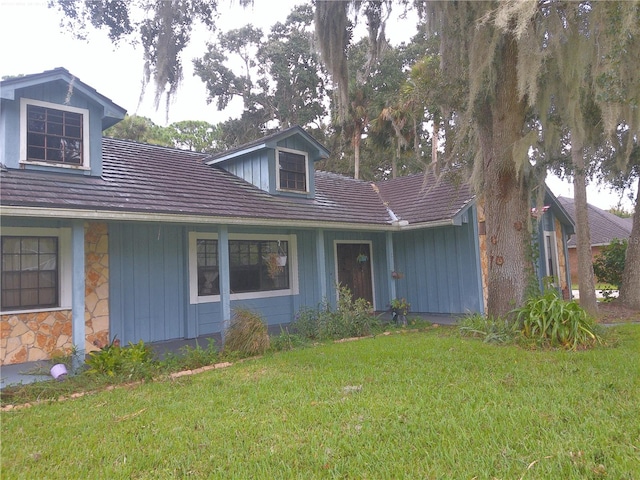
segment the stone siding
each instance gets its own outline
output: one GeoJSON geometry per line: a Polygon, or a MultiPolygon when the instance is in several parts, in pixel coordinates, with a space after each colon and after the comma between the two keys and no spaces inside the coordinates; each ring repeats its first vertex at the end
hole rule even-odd
{"type": "Polygon", "coordinates": [[[57,354],[69,354],[73,349],[72,336],[71,310],[61,310],[52,312],[40,312],[13,314],[4,315],[0,316],[0,363],[4,365],[34,361],[49,359],[57,354]]]}
{"type": "Polygon", "coordinates": [[[109,263],[108,228],[105,223],[87,222],[85,226],[85,352],[94,351],[108,344],[109,340],[109,263]]]}

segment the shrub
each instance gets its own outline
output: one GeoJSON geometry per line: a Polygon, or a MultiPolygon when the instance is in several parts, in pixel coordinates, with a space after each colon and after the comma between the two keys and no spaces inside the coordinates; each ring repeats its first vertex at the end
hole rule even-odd
{"type": "Polygon", "coordinates": [[[112,341],[110,344],[98,351],[90,352],[86,358],[87,374],[102,375],[111,377],[124,376],[129,379],[151,378],[157,366],[152,349],[142,341],[136,344],[129,343],[128,347],[121,347],[117,341],[112,341]]]}
{"type": "Polygon", "coordinates": [[[517,324],[509,319],[498,319],[491,317],[487,317],[478,313],[467,315],[459,321],[459,331],[462,336],[478,337],[483,339],[484,343],[497,343],[502,344],[512,342],[517,333],[517,324]]]}
{"type": "Polygon", "coordinates": [[[549,289],[542,295],[529,298],[522,308],[514,310],[523,337],[536,340],[541,343],[572,349],[591,346],[600,340],[595,331],[595,324],[586,312],[574,301],[567,302],[561,299],[556,289],[549,289]]]}
{"type": "Polygon", "coordinates": [[[209,365],[215,364],[219,356],[219,352],[215,345],[215,340],[212,338],[208,338],[206,348],[201,347],[197,340],[195,348],[188,345],[181,348],[179,354],[174,354],[170,352],[166,355],[165,360],[161,363],[163,368],[168,371],[189,370],[198,368],[209,365]]]}
{"type": "Polygon", "coordinates": [[[279,335],[271,337],[270,344],[270,350],[274,352],[292,350],[299,347],[307,346],[309,343],[308,339],[301,334],[291,333],[287,329],[283,329],[279,335]]]}
{"type": "Polygon", "coordinates": [[[248,309],[239,308],[234,310],[230,325],[226,332],[224,348],[225,353],[233,352],[243,356],[249,356],[260,355],[264,353],[268,350],[270,343],[270,338],[268,334],[267,326],[259,314],[248,309]]]}
{"type": "Polygon", "coordinates": [[[610,244],[603,247],[600,254],[596,256],[593,265],[594,273],[600,283],[601,282],[613,285],[619,289],[622,282],[622,274],[624,269],[626,252],[628,241],[624,240],[613,239],[610,244]]]}
{"type": "Polygon", "coordinates": [[[380,322],[373,314],[372,307],[370,303],[364,299],[358,299],[354,300],[351,291],[346,287],[341,286],[338,290],[338,300],[337,309],[333,310],[327,302],[321,304],[318,309],[303,308],[298,313],[291,327],[294,332],[309,339],[336,339],[362,336],[374,334],[380,327],[380,322]]]}

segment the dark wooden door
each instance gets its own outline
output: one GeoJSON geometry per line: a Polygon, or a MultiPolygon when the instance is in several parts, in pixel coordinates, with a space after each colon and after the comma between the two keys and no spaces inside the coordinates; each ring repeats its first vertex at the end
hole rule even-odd
{"type": "Polygon", "coordinates": [[[348,287],[352,293],[354,299],[363,298],[373,304],[372,269],[370,244],[337,243],[338,281],[340,285],[348,287]]]}

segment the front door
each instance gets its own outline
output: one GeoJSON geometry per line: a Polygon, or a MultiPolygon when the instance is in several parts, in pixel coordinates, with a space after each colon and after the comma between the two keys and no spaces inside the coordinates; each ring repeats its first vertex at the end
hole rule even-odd
{"type": "Polygon", "coordinates": [[[337,243],[337,257],[338,281],[340,285],[348,287],[352,294],[354,299],[363,298],[370,302],[373,306],[373,291],[372,272],[371,251],[370,244],[366,243],[337,243]]]}

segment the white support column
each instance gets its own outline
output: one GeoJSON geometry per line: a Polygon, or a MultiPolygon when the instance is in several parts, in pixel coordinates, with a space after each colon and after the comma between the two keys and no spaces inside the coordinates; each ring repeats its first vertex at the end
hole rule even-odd
{"type": "Polygon", "coordinates": [[[318,278],[320,298],[321,303],[327,298],[327,288],[326,265],[326,257],[324,235],[324,230],[318,229],[316,235],[316,258],[318,266],[318,278]]]}
{"type": "Polygon", "coordinates": [[[218,244],[219,266],[220,298],[221,311],[223,322],[223,326],[221,334],[223,343],[225,339],[225,334],[230,324],[231,317],[230,296],[230,280],[229,241],[228,228],[224,224],[218,228],[218,244]]]}
{"type": "Polygon", "coordinates": [[[395,270],[395,264],[393,244],[393,236],[392,232],[387,232],[385,240],[386,240],[386,251],[387,273],[388,282],[389,290],[389,301],[395,299],[397,295],[396,288],[396,283],[394,278],[392,277],[391,272],[395,270]]]}
{"type": "Polygon", "coordinates": [[[72,226],[72,342],[76,349],[76,355],[74,356],[73,369],[80,367],[84,363],[85,355],[85,246],[84,222],[80,220],[75,220],[72,226]]]}

